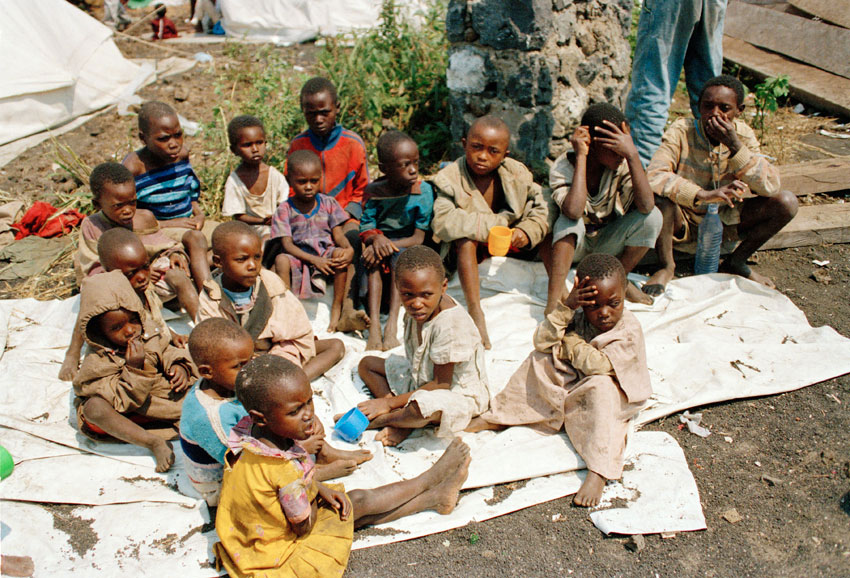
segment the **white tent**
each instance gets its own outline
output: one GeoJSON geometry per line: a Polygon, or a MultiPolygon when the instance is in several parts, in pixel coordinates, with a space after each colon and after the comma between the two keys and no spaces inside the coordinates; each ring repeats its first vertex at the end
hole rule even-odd
{"type": "Polygon", "coordinates": [[[0,145],[65,124],[77,117],[93,112],[128,98],[140,86],[153,77],[154,71],[125,59],[114,43],[110,29],[64,0],[0,0],[0,78],[0,145]]]}

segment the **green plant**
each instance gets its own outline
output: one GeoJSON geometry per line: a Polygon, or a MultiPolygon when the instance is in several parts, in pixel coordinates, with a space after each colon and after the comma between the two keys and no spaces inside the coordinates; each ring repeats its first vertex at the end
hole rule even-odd
{"type": "Polygon", "coordinates": [[[480,536],[476,533],[471,533],[468,538],[470,545],[474,545],[480,540],[480,536]]]}
{"type": "Polygon", "coordinates": [[[770,77],[761,83],[755,86],[753,94],[756,111],[756,115],[754,120],[754,124],[760,131],[764,131],[764,123],[765,117],[768,112],[775,112],[778,107],[778,99],[786,97],[789,93],[789,76],[784,74],[776,77],[770,77]]]}

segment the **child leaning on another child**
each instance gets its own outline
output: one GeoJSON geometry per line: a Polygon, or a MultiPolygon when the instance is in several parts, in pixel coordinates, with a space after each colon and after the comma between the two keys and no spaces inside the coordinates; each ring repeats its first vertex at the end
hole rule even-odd
{"type": "Polygon", "coordinates": [[[379,167],[384,176],[369,184],[364,193],[364,204],[360,227],[360,235],[363,246],[362,259],[368,271],[368,313],[370,320],[367,350],[392,349],[399,345],[397,335],[400,298],[395,282],[394,265],[401,252],[413,246],[422,244],[429,229],[433,208],[433,190],[429,184],[419,179],[419,150],[414,140],[405,133],[398,131],[388,131],[380,137],[377,144],[379,167]],[[382,336],[380,318],[380,311],[384,276],[388,271],[390,276],[389,316],[382,336]]]}
{"type": "MultiPolygon", "coordinates": [[[[187,394],[183,404],[180,426],[180,443],[186,457],[185,467],[192,485],[204,498],[211,507],[217,505],[224,469],[224,460],[231,429],[248,414],[234,395],[236,377],[240,369],[253,358],[254,344],[249,333],[231,320],[220,318],[210,318],[199,323],[189,337],[189,351],[201,377],[187,394]]],[[[338,450],[325,442],[322,423],[316,420],[317,426],[310,438],[302,442],[302,446],[317,457],[316,475],[318,480],[330,479],[350,474],[359,464],[371,458],[371,453],[365,450],[347,451],[338,450]]]]}
{"type": "Polygon", "coordinates": [[[430,248],[421,245],[409,248],[397,260],[395,280],[406,314],[404,320],[404,342],[406,359],[369,356],[362,359],[358,371],[374,398],[357,405],[370,420],[369,428],[383,428],[375,438],[388,446],[396,445],[407,437],[411,429],[439,423],[438,436],[450,437],[466,428],[471,419],[487,410],[489,398],[483,345],[474,323],[466,311],[446,294],[447,282],[445,270],[438,254],[430,248]]]}
{"type": "Polygon", "coordinates": [[[468,474],[469,449],[461,440],[454,440],[435,464],[417,477],[377,488],[347,492],[341,484],[325,485],[316,480],[314,460],[299,444],[312,435],[318,421],[314,412],[310,384],[304,372],[289,361],[265,354],[249,363],[237,375],[236,394],[249,415],[234,428],[230,441],[231,452],[227,454],[223,486],[216,516],[216,528],[220,541],[213,546],[218,565],[235,578],[264,575],[289,576],[341,576],[347,565],[355,527],[383,523],[426,510],[449,514],[456,505],[460,489],[468,474]]]}
{"type": "Polygon", "coordinates": [[[512,376],[503,390],[491,399],[489,411],[474,419],[467,430],[473,432],[516,425],[533,426],[546,432],[556,433],[563,427],[575,449],[587,465],[588,473],[573,502],[581,507],[598,505],[606,480],[621,478],[629,421],[640,409],[652,393],[641,326],[635,316],[624,308],[626,275],[621,263],[614,255],[590,254],[577,267],[574,287],[537,329],[534,336],[535,349],[512,376]]]}

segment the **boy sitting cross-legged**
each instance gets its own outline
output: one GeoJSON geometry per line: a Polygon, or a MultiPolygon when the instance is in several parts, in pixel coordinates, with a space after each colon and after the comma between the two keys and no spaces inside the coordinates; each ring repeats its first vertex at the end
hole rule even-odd
{"type": "MultiPolygon", "coordinates": [[[[217,504],[224,468],[224,461],[231,429],[248,414],[234,395],[236,377],[240,369],[253,358],[254,343],[247,331],[232,321],[221,318],[209,318],[196,325],[189,338],[189,351],[201,377],[185,396],[180,424],[180,442],[187,459],[185,466],[192,485],[206,500],[211,507],[217,504]]],[[[370,452],[364,450],[350,451],[337,450],[324,441],[324,430],[318,420],[315,432],[301,444],[312,454],[316,454],[318,480],[325,480],[343,476],[352,472],[356,466],[372,457],[370,452]]]]}
{"type": "Polygon", "coordinates": [[[435,240],[450,243],[457,256],[458,274],[469,312],[479,331],[485,348],[489,350],[491,346],[480,301],[478,263],[485,258],[487,240],[491,228],[498,225],[512,227],[511,250],[519,255],[527,254],[541,244],[541,254],[548,269],[550,241],[543,242],[550,230],[550,206],[542,188],[534,182],[531,172],[520,162],[507,157],[511,133],[503,121],[493,116],[485,116],[474,121],[462,143],[466,155],[439,171],[432,182],[438,192],[434,204],[432,225],[435,240]]]}
{"type": "Polygon", "coordinates": [[[316,339],[306,312],[298,299],[286,287],[278,275],[261,267],[262,251],[260,237],[251,226],[240,221],[229,221],[219,225],[212,235],[213,263],[221,271],[205,284],[200,299],[198,322],[211,317],[222,317],[233,320],[248,331],[254,341],[257,354],[270,353],[284,357],[302,367],[311,380],[320,376],[343,358],[345,350],[343,343],[337,339],[316,339]]]}
{"type": "Polygon", "coordinates": [[[397,329],[400,299],[395,280],[394,265],[401,253],[410,247],[422,244],[429,229],[433,207],[433,191],[429,183],[419,180],[419,152],[416,142],[405,133],[398,131],[388,131],[380,137],[377,144],[379,166],[384,176],[369,184],[364,194],[364,207],[360,226],[363,248],[363,261],[368,271],[369,335],[366,350],[380,349],[388,350],[398,346],[397,329]],[[382,297],[383,277],[388,271],[390,278],[389,316],[382,337],[380,319],[380,309],[382,297]]]}

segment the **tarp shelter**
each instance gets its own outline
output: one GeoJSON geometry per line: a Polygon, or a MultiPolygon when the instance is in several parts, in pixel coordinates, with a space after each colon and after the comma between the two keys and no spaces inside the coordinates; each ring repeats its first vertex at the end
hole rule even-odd
{"type": "Polygon", "coordinates": [[[137,88],[153,77],[155,71],[125,59],[114,43],[111,30],[65,0],[40,0],[34,1],[0,0],[0,11],[4,15],[0,22],[0,145],[65,124],[77,117],[96,111],[130,97],[137,88]]]}

